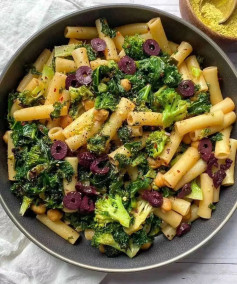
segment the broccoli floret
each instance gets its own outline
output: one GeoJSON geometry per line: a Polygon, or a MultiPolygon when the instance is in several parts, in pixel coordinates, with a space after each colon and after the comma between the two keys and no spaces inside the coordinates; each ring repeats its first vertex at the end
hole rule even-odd
{"type": "Polygon", "coordinates": [[[43,104],[44,100],[45,100],[44,95],[44,91],[43,87],[37,87],[32,91],[26,90],[20,93],[19,92],[18,98],[20,102],[20,105],[24,107],[28,107],[35,106],[41,104],[43,104]]]}
{"type": "Polygon", "coordinates": [[[118,103],[118,99],[113,96],[112,94],[108,93],[104,93],[96,97],[95,102],[95,108],[98,109],[107,109],[113,111],[115,111],[116,107],[118,103]]]}
{"type": "Polygon", "coordinates": [[[83,85],[84,86],[82,86],[78,88],[71,87],[70,86],[69,91],[71,102],[72,104],[76,102],[80,102],[81,100],[85,100],[89,98],[93,98],[94,96],[94,95],[90,90],[89,88],[83,85]]]}
{"type": "Polygon", "coordinates": [[[61,114],[61,109],[62,111],[63,106],[65,106],[65,103],[55,102],[53,105],[54,109],[50,114],[51,119],[59,118],[61,114]]]}
{"type": "Polygon", "coordinates": [[[95,234],[92,239],[92,246],[97,247],[102,244],[103,245],[110,246],[116,249],[117,250],[122,251],[121,247],[120,246],[114,239],[111,233],[103,232],[105,233],[98,231],[100,232],[95,232],[95,234]]]}
{"type": "Polygon", "coordinates": [[[124,147],[129,150],[132,155],[136,155],[141,149],[142,147],[142,143],[139,141],[134,141],[132,142],[128,142],[124,144],[124,147]]]}
{"type": "Polygon", "coordinates": [[[102,27],[101,32],[105,35],[110,37],[113,38],[116,36],[116,31],[110,28],[108,24],[106,19],[104,18],[100,18],[100,20],[102,27]]]}
{"type": "Polygon", "coordinates": [[[116,257],[120,255],[121,253],[121,251],[117,249],[116,249],[113,247],[105,245],[104,247],[105,251],[105,255],[108,257],[116,257]]]}
{"type": "Polygon", "coordinates": [[[118,132],[118,136],[120,140],[124,143],[126,143],[130,141],[132,132],[131,129],[130,127],[129,129],[129,127],[125,125],[126,126],[121,126],[123,127],[119,128],[118,132]]]}
{"type": "Polygon", "coordinates": [[[135,99],[135,104],[136,102],[137,108],[136,106],[137,111],[150,111],[150,109],[145,105],[150,103],[150,99],[151,85],[149,84],[147,85],[139,91],[135,99]]]}
{"type": "Polygon", "coordinates": [[[168,141],[168,136],[166,135],[164,130],[160,131],[156,131],[151,133],[148,138],[146,144],[146,150],[149,156],[153,158],[157,158],[163,151],[165,146],[168,141]]]}
{"type": "Polygon", "coordinates": [[[162,119],[164,127],[168,127],[172,125],[175,121],[178,121],[183,119],[187,116],[187,112],[188,104],[186,101],[181,99],[181,97],[174,89],[170,88],[166,88],[166,89],[159,90],[158,92],[154,94],[154,98],[163,109],[163,117],[162,119]]]}
{"type": "Polygon", "coordinates": [[[214,143],[218,141],[222,141],[223,139],[223,134],[220,132],[217,133],[209,137],[209,139],[210,139],[212,143],[214,143]]]}
{"type": "Polygon", "coordinates": [[[123,226],[127,228],[128,228],[130,224],[131,218],[126,210],[123,205],[121,196],[117,195],[115,195],[115,197],[110,196],[110,195],[98,200],[97,201],[95,205],[95,219],[100,225],[104,226],[108,223],[114,222],[118,222],[123,226]]]}
{"type": "Polygon", "coordinates": [[[164,84],[170,87],[174,88],[178,86],[182,79],[182,77],[180,73],[179,74],[178,69],[175,65],[171,65],[167,64],[164,71],[164,75],[163,80],[164,84]]]}
{"type": "Polygon", "coordinates": [[[158,235],[160,231],[160,226],[162,222],[162,221],[159,217],[155,216],[152,212],[152,214],[150,214],[149,218],[146,219],[146,222],[144,226],[144,230],[147,232],[148,236],[153,237],[158,235]]]}
{"type": "Polygon", "coordinates": [[[126,233],[130,235],[136,232],[140,229],[142,224],[144,223],[146,219],[150,214],[152,212],[153,208],[147,201],[143,200],[140,200],[137,202],[137,206],[133,212],[133,216],[134,218],[133,223],[129,226],[131,227],[127,228],[124,229],[126,233]]]}
{"type": "Polygon", "coordinates": [[[109,137],[97,134],[97,135],[89,139],[88,138],[87,145],[87,149],[92,152],[99,154],[105,152],[106,145],[106,141],[107,143],[109,137]]]}
{"type": "Polygon", "coordinates": [[[132,182],[127,185],[126,190],[130,193],[130,197],[133,198],[136,194],[138,192],[143,189],[147,189],[150,184],[151,184],[151,180],[148,178],[138,178],[138,179],[132,182]]]}
{"type": "Polygon", "coordinates": [[[190,198],[196,200],[203,200],[203,195],[202,190],[199,185],[198,185],[196,180],[193,180],[191,184],[191,193],[185,197],[190,198]]]}
{"type": "Polygon", "coordinates": [[[117,153],[114,157],[114,158],[119,164],[119,168],[123,168],[127,167],[130,163],[131,162],[130,158],[123,154],[117,153]]]}
{"type": "Polygon", "coordinates": [[[188,111],[189,115],[198,115],[209,112],[211,107],[210,99],[208,94],[206,93],[200,93],[195,101],[190,102],[190,104],[188,108],[188,111]]]}
{"type": "Polygon", "coordinates": [[[20,209],[19,213],[23,216],[27,210],[30,206],[32,202],[32,198],[30,198],[26,196],[24,196],[23,199],[20,209]]]}
{"type": "Polygon", "coordinates": [[[125,37],[123,47],[126,54],[127,55],[135,60],[140,60],[145,58],[143,50],[143,46],[144,40],[140,35],[137,34],[132,36],[127,36],[125,37]]]}

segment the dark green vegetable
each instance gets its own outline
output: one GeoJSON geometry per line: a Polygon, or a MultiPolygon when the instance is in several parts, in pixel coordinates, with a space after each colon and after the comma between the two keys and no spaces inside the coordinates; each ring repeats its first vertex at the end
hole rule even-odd
{"type": "Polygon", "coordinates": [[[148,138],[146,142],[146,150],[149,156],[153,158],[157,158],[163,151],[165,146],[168,141],[169,140],[167,134],[166,136],[165,131],[161,130],[163,131],[156,131],[151,133],[148,138]]]}
{"type": "Polygon", "coordinates": [[[116,36],[116,31],[110,28],[105,18],[100,18],[100,23],[101,21],[102,27],[101,32],[105,35],[110,37],[113,38],[116,36]]]}
{"type": "Polygon", "coordinates": [[[124,147],[130,151],[132,155],[136,155],[141,149],[142,147],[142,143],[139,141],[135,141],[133,142],[128,142],[124,144],[124,147]]]}
{"type": "Polygon", "coordinates": [[[224,140],[223,139],[223,134],[219,132],[209,137],[210,140],[214,143],[218,141],[224,140]]]}
{"type": "Polygon", "coordinates": [[[151,183],[151,179],[147,178],[140,178],[136,180],[132,182],[131,182],[127,185],[126,190],[130,193],[130,197],[133,198],[136,194],[138,192],[143,189],[147,189],[148,187],[151,183]]]}
{"type": "Polygon", "coordinates": [[[96,97],[95,104],[95,108],[98,109],[107,109],[113,111],[115,111],[116,107],[118,103],[118,101],[116,97],[109,93],[104,93],[96,97]]]}
{"type": "Polygon", "coordinates": [[[88,138],[87,145],[87,149],[92,152],[99,154],[105,152],[106,144],[107,141],[109,137],[108,136],[104,136],[97,134],[97,135],[89,139],[88,138]]]}
{"type": "Polygon", "coordinates": [[[51,119],[59,118],[61,114],[61,111],[63,107],[65,104],[66,103],[63,103],[57,102],[53,104],[54,109],[51,113],[50,115],[51,119]]]}
{"type": "Polygon", "coordinates": [[[212,203],[210,203],[208,207],[212,210],[216,210],[216,206],[212,203]]]}
{"type": "Polygon", "coordinates": [[[130,141],[132,132],[130,128],[129,128],[125,125],[126,126],[121,126],[123,127],[119,128],[118,132],[118,136],[120,140],[124,143],[126,143],[130,141]]]}
{"type": "Polygon", "coordinates": [[[125,168],[129,165],[131,161],[130,158],[129,159],[126,155],[122,154],[118,154],[120,153],[116,154],[114,158],[119,164],[119,168],[125,168]]]}
{"type": "Polygon", "coordinates": [[[45,99],[43,93],[44,95],[44,90],[40,90],[40,88],[38,92],[30,91],[26,90],[20,93],[19,92],[18,98],[20,102],[20,104],[24,107],[29,107],[39,105],[44,103],[45,99]]]}
{"type": "Polygon", "coordinates": [[[188,111],[189,115],[198,115],[209,112],[211,107],[210,98],[209,99],[209,94],[205,93],[200,93],[195,101],[190,102],[190,105],[188,107],[188,111]]]}
{"type": "Polygon", "coordinates": [[[133,59],[136,60],[140,60],[145,58],[146,57],[143,51],[143,47],[144,39],[139,35],[138,34],[131,36],[127,36],[125,37],[123,47],[126,55],[127,55],[133,59]]]}

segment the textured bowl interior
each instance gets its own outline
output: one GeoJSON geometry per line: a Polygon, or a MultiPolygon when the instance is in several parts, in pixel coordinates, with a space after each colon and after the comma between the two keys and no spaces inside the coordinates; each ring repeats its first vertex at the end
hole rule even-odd
{"type": "MultiPolygon", "coordinates": [[[[204,243],[222,227],[236,207],[237,195],[236,186],[230,187],[222,190],[221,195],[221,200],[211,219],[207,221],[199,220],[193,224],[191,232],[181,238],[176,238],[171,242],[167,241],[163,236],[159,236],[156,240],[154,246],[146,252],[139,255],[132,260],[125,256],[114,258],[108,258],[100,253],[97,249],[92,248],[89,243],[82,237],[78,245],[72,246],[52,232],[34,218],[30,217],[23,218],[18,214],[20,205],[18,200],[12,195],[9,189],[10,185],[7,178],[7,170],[6,147],[0,138],[0,181],[1,201],[7,213],[15,223],[28,237],[42,248],[54,255],[64,260],[83,267],[104,271],[124,271],[141,270],[159,266],[174,261],[197,248],[204,243]]],[[[68,25],[78,25],[93,26],[95,21],[99,17],[106,17],[111,26],[137,22],[145,22],[154,17],[160,16],[167,34],[168,38],[176,42],[187,41],[191,43],[197,53],[204,57],[206,66],[213,65],[217,65],[223,80],[222,86],[223,94],[232,98],[237,105],[236,89],[237,91],[237,79],[235,71],[227,58],[215,44],[195,28],[181,20],[164,12],[142,6],[120,5],[94,8],[75,13],[65,17],[53,23],[37,34],[26,43],[15,55],[5,70],[5,72],[2,76],[0,86],[0,130],[1,138],[7,128],[6,119],[7,96],[9,91],[15,89],[19,80],[24,74],[24,64],[33,62],[44,48],[50,48],[56,45],[60,45],[67,42],[64,38],[64,28],[68,25]]],[[[234,127],[232,136],[237,139],[236,127],[234,127]]]]}

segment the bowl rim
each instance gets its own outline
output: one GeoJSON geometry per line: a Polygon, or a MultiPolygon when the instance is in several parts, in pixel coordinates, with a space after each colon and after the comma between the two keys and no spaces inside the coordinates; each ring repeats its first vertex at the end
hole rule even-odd
{"type": "MultiPolygon", "coordinates": [[[[209,33],[216,37],[220,40],[228,40],[234,43],[237,42],[237,35],[236,37],[228,36],[223,35],[213,30],[208,26],[201,21],[194,10],[192,6],[190,1],[186,0],[185,1],[187,7],[190,11],[190,12],[195,19],[202,28],[207,30],[209,33]]],[[[180,9],[181,11],[181,7],[180,5],[180,9]]]]}
{"type": "MultiPolygon", "coordinates": [[[[220,47],[209,37],[203,32],[191,24],[180,18],[174,15],[162,10],[155,8],[143,5],[133,4],[112,4],[108,5],[94,6],[67,14],[57,19],[52,21],[46,25],[40,30],[36,32],[25,41],[17,50],[13,55],[6,65],[1,74],[0,79],[0,85],[2,81],[11,65],[24,48],[26,48],[31,41],[38,37],[43,33],[50,27],[62,21],[75,15],[96,10],[99,10],[115,8],[136,8],[149,11],[154,11],[158,13],[174,20],[182,24],[187,26],[191,31],[197,33],[207,41],[211,45],[218,51],[228,64],[235,75],[237,80],[237,71],[232,63],[228,57],[220,47]]],[[[210,235],[197,245],[191,249],[169,260],[158,263],[151,265],[136,268],[124,269],[107,268],[103,267],[98,267],[77,262],[72,260],[57,253],[53,251],[49,248],[42,244],[29,233],[26,230],[17,220],[6,203],[3,199],[2,195],[0,193],[0,202],[8,216],[21,232],[31,241],[46,252],[59,259],[71,264],[84,268],[96,271],[103,272],[137,272],[156,268],[161,267],[165,265],[170,264],[192,253],[201,247],[205,244],[221,230],[226,223],[230,218],[237,208],[237,201],[226,217],[222,222],[210,235]]]]}

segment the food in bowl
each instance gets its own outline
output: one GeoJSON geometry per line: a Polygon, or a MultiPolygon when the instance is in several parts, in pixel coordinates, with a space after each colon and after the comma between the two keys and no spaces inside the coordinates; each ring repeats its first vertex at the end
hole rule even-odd
{"type": "Polygon", "coordinates": [[[14,93],[9,94],[8,117],[10,130],[3,136],[8,146],[8,168],[9,178],[12,182],[12,190],[22,201],[20,214],[24,215],[29,208],[35,213],[38,220],[72,244],[79,238],[80,232],[84,231],[86,239],[91,240],[93,245],[110,257],[124,253],[132,258],[141,250],[148,250],[157,234],[162,233],[171,241],[176,235],[180,237],[190,231],[192,222],[199,218],[209,219],[219,199],[220,187],[233,185],[236,148],[236,140],[230,138],[232,126],[236,119],[234,102],[229,98],[223,99],[219,83],[217,67],[200,68],[200,58],[190,54],[194,51],[189,43],[183,42],[177,44],[167,40],[160,18],[155,18],[146,23],[132,24],[111,29],[105,19],[96,19],[96,27],[66,27],[65,36],[70,39],[68,45],[56,46],[53,51],[45,49],[22,80],[14,93]]]}

